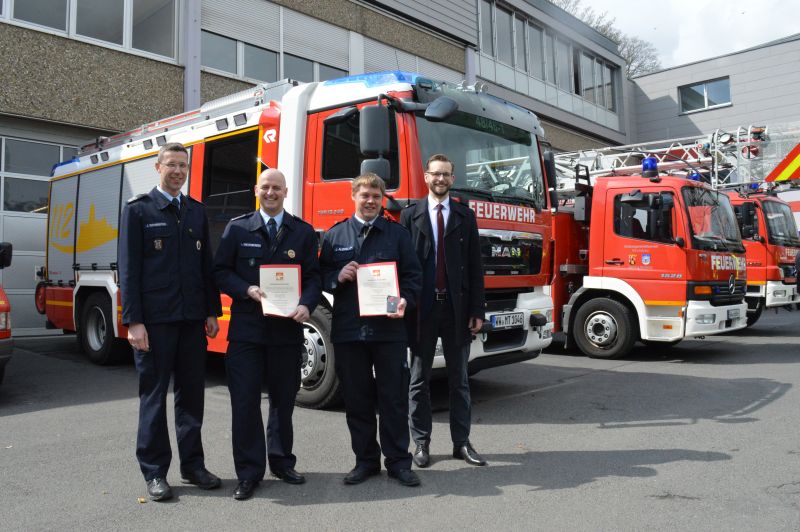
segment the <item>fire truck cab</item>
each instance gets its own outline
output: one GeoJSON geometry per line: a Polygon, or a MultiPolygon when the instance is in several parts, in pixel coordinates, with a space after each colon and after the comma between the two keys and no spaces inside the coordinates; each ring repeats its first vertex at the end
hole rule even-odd
{"type": "Polygon", "coordinates": [[[687,337],[698,337],[744,328],[746,323],[744,249],[729,198],[702,183],[681,177],[661,176],[652,168],[643,172],[647,177],[632,175],[590,177],[586,167],[578,166],[573,183],[559,182],[561,197],[568,197],[559,208],[554,227],[554,257],[556,266],[551,287],[557,316],[556,327],[565,333],[567,346],[573,343],[587,355],[600,358],[617,358],[625,355],[637,340],[649,343],[674,344],[687,337]]]}
{"type": "Polygon", "coordinates": [[[747,264],[747,325],[752,325],[758,320],[765,308],[775,308],[800,302],[796,284],[795,258],[800,248],[800,240],[792,211],[789,205],[775,194],[760,192],[754,191],[749,186],[740,191],[727,193],[734,207],[740,227],[746,252],[747,264]]]}

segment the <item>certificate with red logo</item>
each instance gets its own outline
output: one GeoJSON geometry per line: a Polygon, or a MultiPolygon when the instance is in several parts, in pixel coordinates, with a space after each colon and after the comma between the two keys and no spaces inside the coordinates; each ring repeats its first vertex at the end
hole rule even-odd
{"type": "Polygon", "coordinates": [[[294,312],[299,303],[301,292],[301,267],[297,265],[260,265],[260,286],[263,315],[280,316],[284,317],[294,312]]]}
{"type": "Polygon", "coordinates": [[[384,316],[388,315],[387,304],[388,296],[399,297],[399,289],[396,266],[394,262],[359,264],[357,272],[357,283],[358,299],[360,316],[384,316]]]}

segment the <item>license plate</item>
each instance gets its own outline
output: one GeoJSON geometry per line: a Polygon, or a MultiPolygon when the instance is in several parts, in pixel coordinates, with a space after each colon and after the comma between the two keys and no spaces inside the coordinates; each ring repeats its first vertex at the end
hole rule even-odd
{"type": "Polygon", "coordinates": [[[731,309],[727,311],[727,319],[738,319],[740,316],[740,310],[738,309],[731,309]]]}
{"type": "Polygon", "coordinates": [[[499,329],[522,328],[524,325],[524,314],[520,312],[521,313],[508,313],[492,315],[490,322],[493,329],[499,329]]]}

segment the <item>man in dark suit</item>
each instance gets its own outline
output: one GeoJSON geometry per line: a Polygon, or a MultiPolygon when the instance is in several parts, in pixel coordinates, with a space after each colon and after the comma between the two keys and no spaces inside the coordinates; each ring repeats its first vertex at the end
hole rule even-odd
{"type": "Polygon", "coordinates": [[[204,405],[206,335],[213,338],[218,332],[217,316],[221,315],[221,302],[213,279],[208,223],[203,204],[180,193],[188,174],[188,152],[180,143],[167,143],[160,149],[155,167],[161,182],[147,194],[136,196],[127,203],[121,215],[118,255],[123,324],[128,327],[128,339],[134,350],[135,365],[139,376],[140,411],[136,453],[150,498],[157,501],[172,498],[172,492],[166,478],[172,457],[166,417],[166,398],[171,377],[173,377],[175,421],[182,480],[205,489],[220,487],[220,479],[205,469],[201,435],[204,405]]]}
{"type": "Polygon", "coordinates": [[[356,178],[351,185],[356,214],[332,227],[325,235],[320,256],[324,290],[334,295],[331,341],[334,345],[336,372],[341,382],[352,449],[356,458],[356,465],[344,478],[344,484],[358,484],[379,473],[381,452],[389,476],[405,486],[417,486],[421,481],[411,469],[412,456],[409,452],[407,334],[402,318],[406,310],[413,308],[420,285],[420,266],[412,247],[408,230],[380,215],[385,183],[377,175],[369,173],[356,178]],[[396,311],[376,316],[362,316],[359,306],[357,282],[358,265],[387,262],[395,263],[400,297],[396,311]],[[376,440],[376,406],[379,416],[380,446],[376,440]]]}
{"type": "Polygon", "coordinates": [[[288,191],[283,173],[276,169],[266,169],[253,189],[261,207],[254,212],[231,220],[225,230],[216,254],[214,272],[219,288],[232,298],[231,319],[227,338],[230,343],[225,360],[232,408],[232,438],[234,461],[239,483],[234,493],[235,500],[249,499],[265,474],[267,457],[271,473],[289,484],[302,484],[306,479],[295,470],[296,458],[292,453],[293,441],[292,413],[299,388],[303,346],[303,325],[318,304],[321,292],[318,256],[318,239],[312,226],[284,210],[283,205],[288,191]],[[263,314],[261,299],[267,296],[260,289],[260,265],[300,265],[301,294],[297,307],[285,317],[263,314]],[[261,388],[265,368],[269,398],[269,414],[265,436],[261,410],[261,388]]]}
{"type": "Polygon", "coordinates": [[[426,164],[425,179],[429,189],[429,195],[402,212],[400,223],[410,230],[416,253],[423,267],[423,286],[417,310],[406,318],[411,338],[411,377],[409,393],[409,425],[416,447],[413,460],[418,467],[430,466],[430,443],[432,428],[429,382],[437,340],[441,338],[446,365],[449,387],[450,429],[453,446],[453,456],[473,465],[486,465],[485,460],[475,451],[470,442],[471,408],[467,366],[472,335],[481,331],[484,315],[484,288],[477,223],[472,210],[449,198],[449,191],[455,180],[453,163],[444,155],[438,154],[430,157],[426,164]]]}

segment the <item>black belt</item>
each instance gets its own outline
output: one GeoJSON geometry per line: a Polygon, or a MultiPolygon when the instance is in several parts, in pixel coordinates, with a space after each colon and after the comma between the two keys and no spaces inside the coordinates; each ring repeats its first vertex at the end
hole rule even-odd
{"type": "Polygon", "coordinates": [[[435,292],[434,297],[435,297],[435,301],[446,301],[447,299],[447,292],[435,292]]]}

